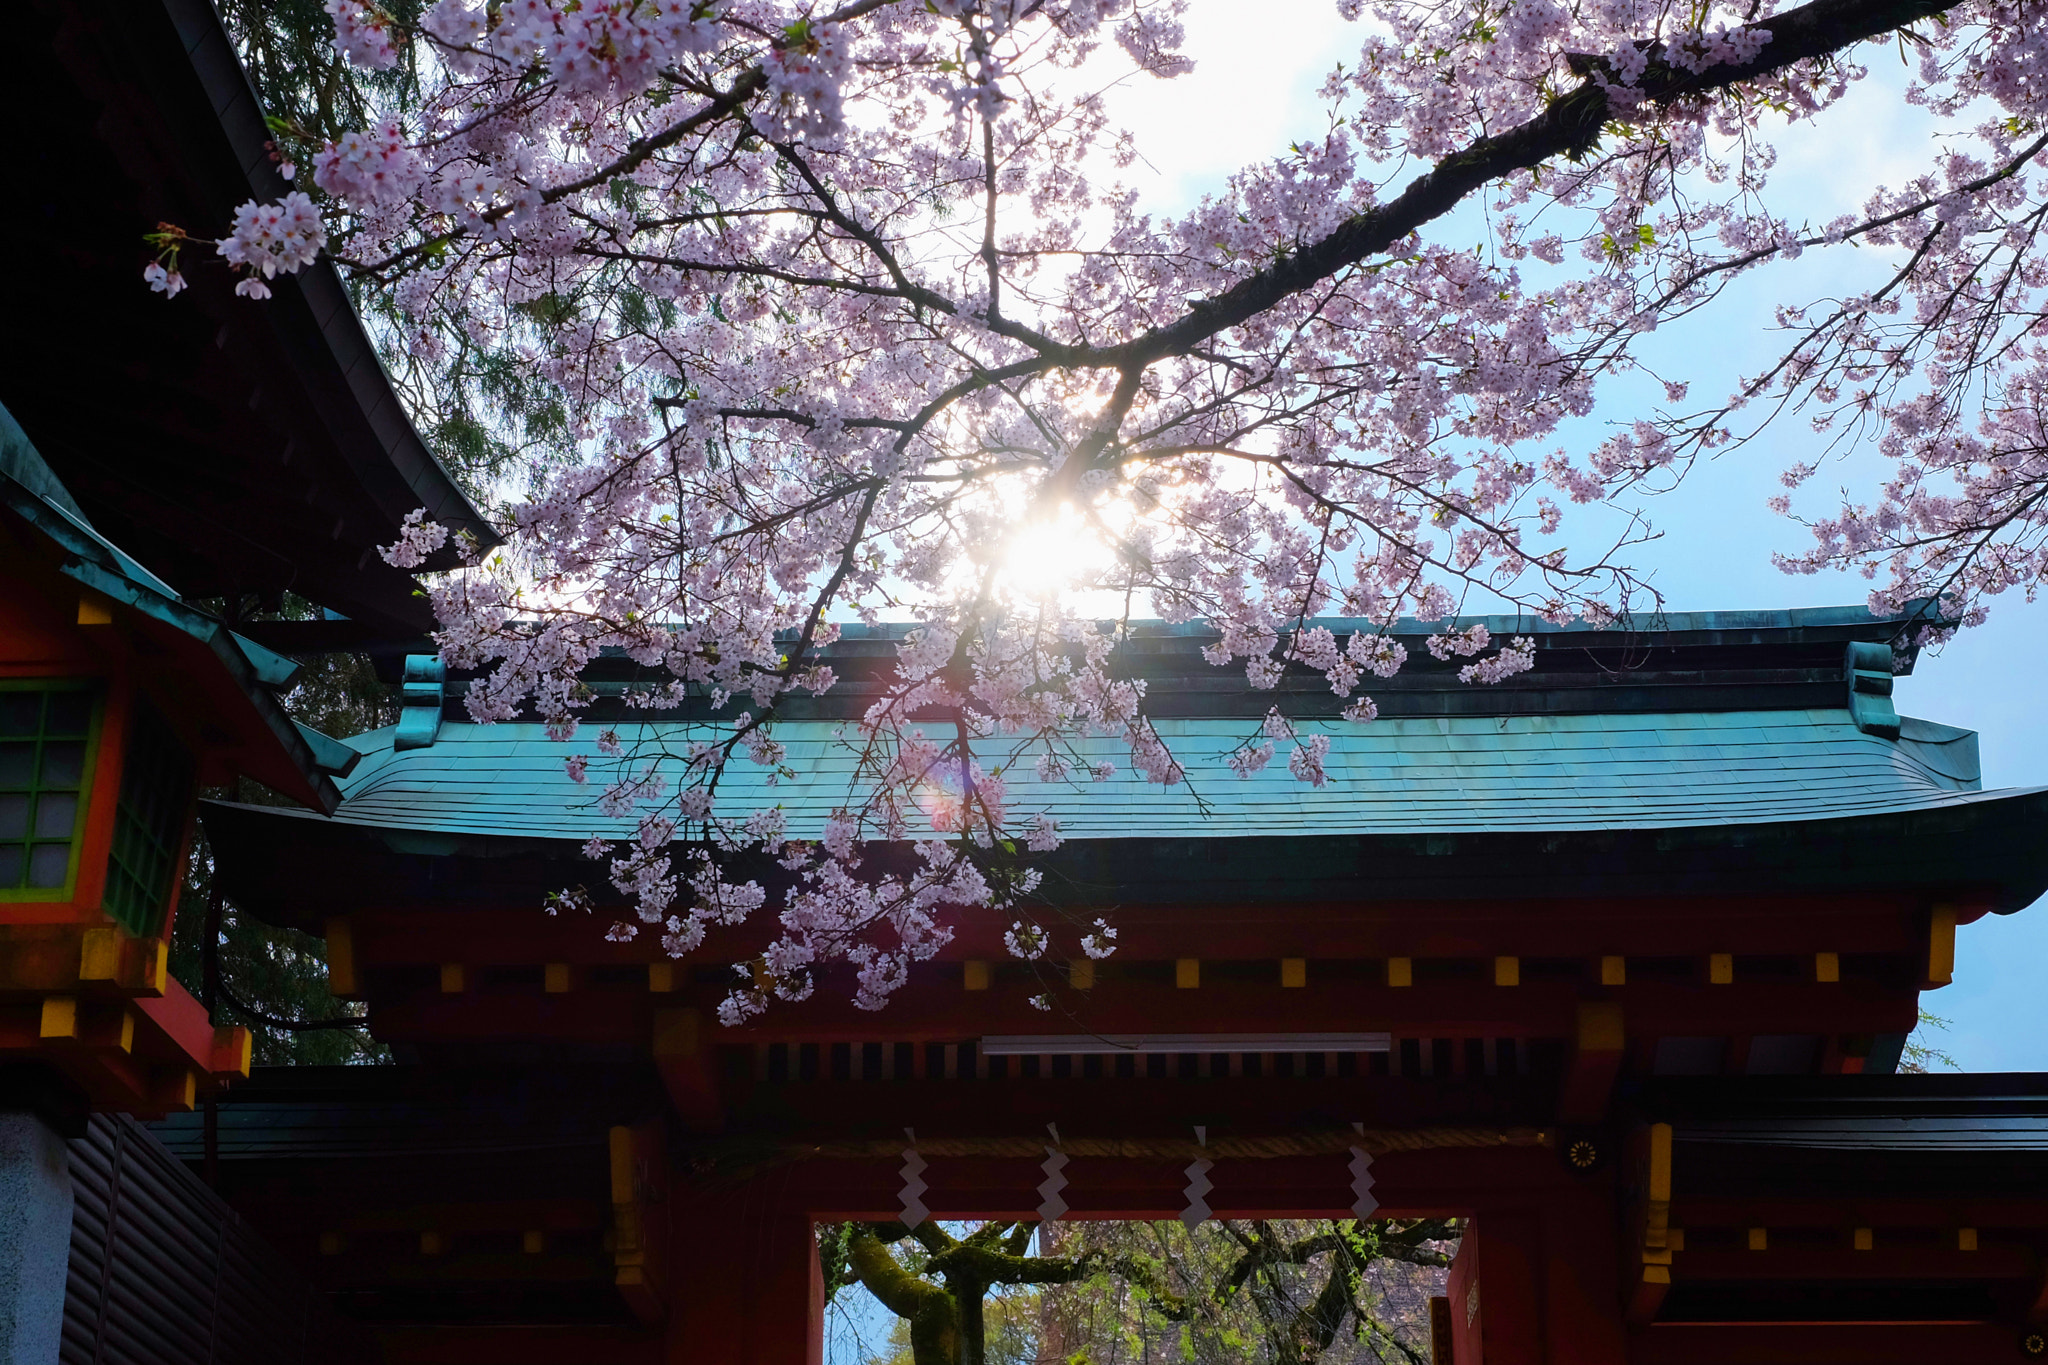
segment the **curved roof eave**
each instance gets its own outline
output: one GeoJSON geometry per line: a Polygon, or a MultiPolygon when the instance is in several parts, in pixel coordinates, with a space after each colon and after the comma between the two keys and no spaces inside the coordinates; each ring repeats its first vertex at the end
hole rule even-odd
{"type": "MultiPolygon", "coordinates": [[[[1353,905],[1482,899],[1517,904],[1615,899],[1651,904],[1703,897],[1866,894],[1908,895],[2012,913],[2036,901],[2048,885],[2048,787],[1965,794],[1925,808],[1756,824],[1556,832],[1497,830],[1436,834],[1264,834],[1245,832],[1075,839],[1032,861],[1046,873],[1042,895],[1052,903],[1077,908],[1283,904],[1353,905]]],[[[204,814],[231,896],[274,923],[311,925],[368,897],[402,902],[431,885],[435,904],[536,904],[541,893],[592,875],[575,838],[379,827],[285,809],[207,802],[204,814]],[[351,868],[345,888],[304,874],[321,864],[351,868]]],[[[771,882],[781,875],[765,856],[756,872],[771,882]]],[[[894,856],[878,846],[875,861],[894,856]]]]}
{"type": "MultiPolygon", "coordinates": [[[[355,439],[368,438],[417,501],[408,507],[387,506],[400,519],[419,506],[453,532],[467,532],[484,546],[495,546],[502,539],[427,447],[413,426],[333,266],[324,260],[272,283],[271,309],[294,314],[293,327],[311,323],[311,349],[344,379],[363,424],[355,439]]],[[[270,136],[258,99],[210,0],[162,0],[167,13],[185,38],[192,66],[248,181],[249,191],[259,199],[276,199],[292,190],[269,157],[270,136]]]]}
{"type": "MultiPolygon", "coordinates": [[[[231,277],[199,242],[185,268],[191,287],[174,301],[150,293],[141,277],[149,228],[167,220],[203,236],[221,230],[241,201],[274,198],[291,189],[270,163],[263,115],[221,23],[207,0],[162,0],[112,14],[87,7],[26,7],[17,77],[0,89],[0,106],[42,155],[19,212],[0,224],[0,248],[15,259],[59,262],[50,269],[12,271],[0,287],[0,312],[42,320],[0,340],[0,391],[88,519],[121,547],[191,598],[293,592],[382,634],[410,638],[432,629],[434,618],[413,574],[380,561],[375,550],[397,539],[403,518],[418,507],[487,548],[501,539],[417,432],[337,274],[325,264],[272,282],[274,297],[261,303],[233,296],[231,277]],[[81,225],[57,208],[83,193],[99,207],[81,225]],[[91,374],[103,402],[80,402],[79,374],[91,374]]],[[[453,568],[460,556],[452,543],[425,567],[453,568]]]]}

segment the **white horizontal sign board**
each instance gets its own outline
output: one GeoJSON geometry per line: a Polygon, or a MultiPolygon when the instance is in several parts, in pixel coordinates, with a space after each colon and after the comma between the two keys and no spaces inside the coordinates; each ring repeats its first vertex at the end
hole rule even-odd
{"type": "Polygon", "coordinates": [[[1385,1032],[1362,1033],[1070,1035],[1017,1035],[984,1037],[979,1050],[986,1056],[1044,1055],[1362,1052],[1387,1052],[1390,1047],[1390,1035],[1385,1032]]]}

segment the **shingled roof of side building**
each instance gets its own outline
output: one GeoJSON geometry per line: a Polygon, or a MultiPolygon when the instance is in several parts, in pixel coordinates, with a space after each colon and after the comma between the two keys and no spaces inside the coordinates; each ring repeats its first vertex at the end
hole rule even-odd
{"type": "MultiPolygon", "coordinates": [[[[136,632],[193,687],[182,696],[219,746],[232,751],[237,770],[322,813],[334,813],[341,799],[334,782],[360,765],[360,752],[291,719],[281,700],[302,671],[300,665],[233,631],[226,623],[182,600],[176,591],[97,530],[5,408],[0,405],[0,507],[31,529],[52,564],[92,599],[134,613],[136,632]]],[[[29,591],[35,567],[22,563],[9,581],[13,591],[29,591]]]]}
{"type": "MultiPolygon", "coordinates": [[[[149,292],[141,273],[151,254],[142,235],[168,220],[201,235],[223,230],[241,201],[277,198],[290,189],[269,159],[263,111],[208,0],[148,0],[118,9],[32,3],[11,14],[18,51],[36,53],[0,85],[0,110],[21,136],[15,199],[0,222],[0,316],[0,394],[92,524],[190,598],[294,592],[385,636],[418,637],[433,623],[412,576],[376,557],[414,508],[488,546],[498,537],[415,431],[337,275],[325,264],[271,282],[275,297],[262,303],[232,296],[232,279],[199,247],[185,266],[190,290],[171,302],[149,292]]],[[[429,567],[452,565],[452,547],[429,567]]]]}

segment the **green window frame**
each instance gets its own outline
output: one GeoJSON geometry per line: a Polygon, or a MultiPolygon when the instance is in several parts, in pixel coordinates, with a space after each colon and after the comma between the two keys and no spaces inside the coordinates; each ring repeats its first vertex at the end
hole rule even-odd
{"type": "Polygon", "coordinates": [[[132,718],[117,804],[103,908],[118,923],[138,937],[150,937],[160,933],[178,865],[194,788],[193,762],[161,717],[138,697],[132,718]]]}
{"type": "Polygon", "coordinates": [[[103,712],[101,691],[94,681],[71,679],[0,679],[0,902],[66,901],[74,896],[103,712]]]}

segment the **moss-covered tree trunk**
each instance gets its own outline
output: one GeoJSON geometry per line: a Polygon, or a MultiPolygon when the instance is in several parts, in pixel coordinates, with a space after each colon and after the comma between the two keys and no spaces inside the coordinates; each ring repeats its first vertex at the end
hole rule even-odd
{"type": "MultiPolygon", "coordinates": [[[[902,1267],[873,1227],[857,1223],[849,1231],[846,1249],[848,1271],[887,1309],[908,1322],[914,1365],[965,1365],[961,1317],[957,1303],[949,1288],[928,1282],[902,1267]]],[[[981,1320],[976,1302],[976,1324],[981,1320]]]]}
{"type": "Polygon", "coordinates": [[[908,1323],[914,1365],[985,1365],[987,1354],[985,1298],[996,1284],[1067,1284],[1095,1270],[1095,1258],[1032,1257],[1025,1254],[1036,1224],[991,1222],[960,1239],[929,1222],[912,1231],[899,1224],[852,1224],[845,1233],[846,1277],[858,1281],[892,1312],[908,1323]],[[914,1273],[891,1253],[891,1244],[914,1237],[925,1255],[920,1274],[914,1273]]]}

